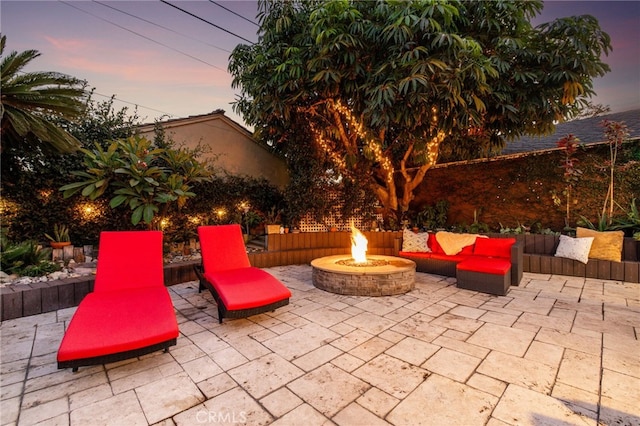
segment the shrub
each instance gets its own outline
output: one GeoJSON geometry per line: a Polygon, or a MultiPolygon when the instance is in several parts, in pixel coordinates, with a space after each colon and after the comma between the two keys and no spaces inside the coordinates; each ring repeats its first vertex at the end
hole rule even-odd
{"type": "Polygon", "coordinates": [[[4,230],[0,238],[0,262],[1,270],[13,274],[32,276],[38,276],[57,271],[61,269],[60,265],[50,261],[51,255],[51,249],[47,248],[41,248],[36,241],[29,240],[19,243],[12,243],[6,238],[4,230]]]}

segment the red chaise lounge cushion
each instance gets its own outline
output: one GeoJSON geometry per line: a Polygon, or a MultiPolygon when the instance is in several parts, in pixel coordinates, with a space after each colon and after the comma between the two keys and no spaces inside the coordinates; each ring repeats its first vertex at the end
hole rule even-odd
{"type": "Polygon", "coordinates": [[[57,358],[60,368],[99,364],[133,357],[144,352],[148,353],[175,344],[179,331],[172,302],[164,283],[164,272],[162,250],[162,231],[115,231],[100,233],[99,255],[94,290],[82,300],[70,322],[59,348],[57,358]]]}
{"type": "Polygon", "coordinates": [[[175,316],[166,313],[173,314],[173,306],[166,288],[144,288],[117,292],[90,293],[83,300],[72,320],[64,337],[58,353],[58,362],[96,357],[134,350],[164,342],[178,336],[178,328],[175,316]]]}
{"type": "Polygon", "coordinates": [[[228,310],[237,310],[252,309],[257,307],[274,303],[287,298],[291,298],[291,293],[287,287],[283,286],[281,282],[266,272],[258,268],[252,267],[242,268],[204,274],[205,278],[213,285],[228,310]]]}

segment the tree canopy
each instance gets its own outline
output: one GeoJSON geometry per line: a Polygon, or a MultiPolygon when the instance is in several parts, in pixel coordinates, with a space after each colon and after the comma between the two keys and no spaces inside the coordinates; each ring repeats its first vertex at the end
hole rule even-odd
{"type": "Polygon", "coordinates": [[[76,151],[80,146],[80,142],[51,119],[60,119],[73,120],[81,116],[86,107],[86,93],[84,89],[85,82],[70,76],[56,72],[24,72],[23,70],[29,63],[41,54],[35,50],[29,50],[22,52],[12,52],[5,56],[4,52],[7,36],[0,36],[0,57],[1,91],[0,112],[2,127],[1,147],[3,151],[9,147],[23,151],[36,149],[51,152],[66,153],[76,151]]]}
{"type": "Polygon", "coordinates": [[[524,134],[550,133],[556,122],[576,115],[594,93],[592,80],[610,70],[600,57],[610,51],[610,39],[593,16],[567,17],[534,28],[529,21],[542,10],[542,1],[410,1],[381,0],[368,2],[343,0],[315,1],[285,1],[261,1],[259,40],[255,45],[238,45],[231,55],[229,69],[241,94],[233,106],[255,130],[258,137],[278,147],[299,143],[302,138],[312,138],[318,154],[345,180],[365,177],[367,186],[374,192],[387,212],[393,212],[399,217],[408,210],[415,188],[422,182],[428,169],[441,157],[464,158],[486,155],[502,147],[505,142],[524,134]]]}

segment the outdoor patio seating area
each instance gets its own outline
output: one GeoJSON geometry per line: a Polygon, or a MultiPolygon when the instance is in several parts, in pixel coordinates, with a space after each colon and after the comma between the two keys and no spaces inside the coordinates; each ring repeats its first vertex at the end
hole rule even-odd
{"type": "Polygon", "coordinates": [[[199,293],[197,280],[168,287],[175,308],[180,331],[176,346],[138,358],[105,365],[58,370],[56,352],[75,307],[1,322],[1,350],[1,425],[153,425],[243,424],[252,425],[546,425],[640,425],[640,341],[640,288],[638,284],[566,276],[525,273],[519,287],[512,286],[504,297],[457,288],[453,278],[416,272],[415,289],[403,295],[379,297],[347,296],[315,289],[309,264],[265,268],[292,292],[290,303],[273,311],[243,319],[229,319],[219,324],[217,307],[210,292],[199,293]]]}

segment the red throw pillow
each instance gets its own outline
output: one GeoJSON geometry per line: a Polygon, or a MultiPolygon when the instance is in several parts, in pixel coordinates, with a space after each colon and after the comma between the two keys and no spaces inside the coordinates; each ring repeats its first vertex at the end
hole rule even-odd
{"type": "Polygon", "coordinates": [[[472,244],[462,248],[462,250],[457,254],[460,255],[470,255],[474,254],[474,244],[472,244]]]}
{"type": "Polygon", "coordinates": [[[516,238],[477,238],[476,241],[474,251],[474,255],[477,255],[491,257],[497,257],[510,259],[511,255],[511,246],[516,243],[516,238]]]}
{"type": "Polygon", "coordinates": [[[429,232],[428,243],[429,248],[430,248],[432,253],[444,254],[444,252],[438,242],[435,233],[429,232]]]}

